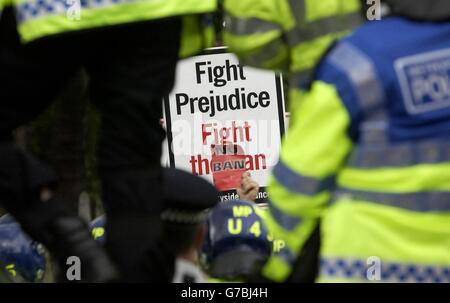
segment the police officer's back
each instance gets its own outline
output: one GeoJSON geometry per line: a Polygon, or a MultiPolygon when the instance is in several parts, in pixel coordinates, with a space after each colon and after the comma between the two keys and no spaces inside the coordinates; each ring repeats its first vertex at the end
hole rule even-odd
{"type": "Polygon", "coordinates": [[[115,262],[124,281],[169,281],[170,275],[163,277],[165,263],[161,259],[142,265],[143,256],[153,249],[155,254],[165,254],[155,243],[161,239],[160,212],[162,208],[160,151],[164,133],[158,122],[162,108],[161,100],[173,87],[176,63],[179,58],[196,53],[204,48],[203,29],[199,16],[215,9],[217,2],[213,0],[74,1],[70,4],[60,0],[40,0],[8,1],[0,0],[0,191],[1,203],[19,221],[30,236],[46,245],[62,268],[66,267],[66,259],[74,254],[80,257],[84,281],[109,281],[117,278],[117,272],[108,256],[115,262]],[[108,255],[91,239],[84,223],[77,217],[67,213],[51,194],[56,179],[45,165],[12,143],[13,130],[29,122],[43,112],[80,69],[87,71],[90,99],[100,113],[98,156],[98,174],[102,181],[102,200],[109,216],[107,245],[108,255]],[[123,229],[131,230],[134,236],[146,230],[146,237],[124,237],[123,229]]]}
{"type": "Polygon", "coordinates": [[[289,137],[284,144],[280,162],[274,170],[270,189],[272,202],[271,216],[278,233],[286,235],[286,244],[290,254],[270,261],[265,270],[276,280],[282,280],[287,276],[298,252],[314,229],[320,218],[322,227],[320,277],[321,281],[356,281],[379,280],[387,282],[410,281],[448,281],[450,269],[448,254],[450,195],[450,94],[450,7],[447,1],[418,1],[388,0],[392,14],[379,21],[368,23],[333,47],[318,68],[314,83],[298,109],[289,137]]]}

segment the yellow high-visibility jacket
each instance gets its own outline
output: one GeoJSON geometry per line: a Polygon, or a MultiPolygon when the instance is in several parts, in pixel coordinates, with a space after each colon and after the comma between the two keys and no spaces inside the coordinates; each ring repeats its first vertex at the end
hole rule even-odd
{"type": "MultiPolygon", "coordinates": [[[[360,0],[225,0],[224,4],[225,14],[224,43],[239,56],[240,60],[245,64],[257,67],[282,71],[284,75],[289,77],[289,110],[291,114],[291,121],[295,125],[298,118],[305,88],[313,78],[314,69],[326,52],[335,41],[346,35],[363,22],[360,0]]],[[[303,229],[305,234],[291,234],[283,232],[273,235],[279,239],[285,240],[284,235],[288,238],[286,242],[287,246],[272,257],[265,270],[267,277],[279,281],[285,280],[292,271],[291,263],[278,260],[287,259],[295,259],[295,253],[298,247],[290,248],[288,243],[298,243],[298,241],[289,242],[289,235],[306,240],[316,225],[312,225],[303,229]]],[[[277,190],[283,190],[283,186],[272,181],[271,198],[275,198],[271,205],[271,213],[276,216],[281,215],[286,218],[291,211],[294,215],[292,221],[297,222],[295,214],[298,206],[281,200],[277,201],[277,190]]],[[[267,224],[270,231],[279,230],[277,222],[268,219],[267,224]]],[[[292,138],[292,145],[300,144],[306,138],[292,138]]],[[[296,149],[287,150],[285,146],[282,151],[281,158],[287,153],[296,153],[296,149]]],[[[296,162],[292,161],[283,164],[295,171],[296,162]]],[[[295,130],[290,126],[289,136],[295,136],[295,130]]]]}
{"type": "Polygon", "coordinates": [[[333,47],[318,67],[311,89],[304,96],[291,120],[290,133],[283,143],[280,161],[274,169],[269,186],[271,232],[285,240],[286,246],[282,253],[271,258],[264,269],[265,276],[282,282],[290,273],[298,255],[320,220],[321,237],[319,282],[450,282],[450,104],[446,88],[450,71],[450,43],[447,38],[450,31],[450,22],[434,23],[419,22],[392,16],[381,21],[369,22],[333,47]]]}
{"type": "Polygon", "coordinates": [[[310,79],[314,68],[324,53],[336,39],[345,35],[363,22],[360,0],[224,0],[225,16],[224,43],[239,56],[241,61],[245,64],[265,68],[284,71],[290,78],[291,88],[298,88],[310,79]]]}
{"type": "Polygon", "coordinates": [[[217,4],[217,0],[0,0],[0,11],[2,6],[1,2],[12,2],[16,13],[19,33],[24,44],[40,38],[69,32],[88,29],[171,17],[176,16],[183,16],[182,45],[180,55],[184,57],[209,46],[204,43],[204,28],[197,17],[201,14],[215,11],[217,4]]]}

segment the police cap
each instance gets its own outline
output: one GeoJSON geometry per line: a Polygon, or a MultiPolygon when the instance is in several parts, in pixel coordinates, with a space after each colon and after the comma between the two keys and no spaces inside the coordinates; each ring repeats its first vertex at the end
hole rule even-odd
{"type": "Polygon", "coordinates": [[[206,219],[206,210],[215,206],[218,202],[219,191],[211,184],[202,178],[181,170],[170,168],[163,168],[163,193],[165,209],[162,214],[162,218],[165,222],[169,222],[185,224],[196,224],[202,222],[206,219]]]}

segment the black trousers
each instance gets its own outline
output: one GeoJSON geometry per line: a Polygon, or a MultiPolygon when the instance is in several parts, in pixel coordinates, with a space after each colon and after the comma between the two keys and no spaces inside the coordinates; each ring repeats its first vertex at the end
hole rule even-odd
{"type": "MultiPolygon", "coordinates": [[[[21,215],[41,203],[29,195],[41,184],[51,179],[45,167],[26,156],[20,156],[15,148],[11,146],[11,133],[17,127],[28,122],[44,111],[79,68],[85,68],[89,76],[89,89],[91,101],[101,114],[98,154],[99,174],[102,182],[103,198],[108,219],[107,234],[109,252],[127,281],[162,281],[158,276],[149,277],[147,272],[158,272],[161,277],[164,270],[162,261],[152,262],[151,258],[167,258],[158,240],[160,232],[159,214],[162,207],[160,167],[160,149],[164,134],[159,124],[162,111],[162,97],[170,91],[173,85],[175,68],[178,56],[181,26],[178,18],[91,30],[47,38],[24,46],[20,43],[13,11],[7,8],[1,16],[0,29],[0,200],[4,207],[20,219],[21,215]],[[150,258],[143,259],[142,254],[151,254],[150,258]]],[[[50,220],[56,213],[49,211],[40,211],[40,217],[32,220],[50,220]]]]}

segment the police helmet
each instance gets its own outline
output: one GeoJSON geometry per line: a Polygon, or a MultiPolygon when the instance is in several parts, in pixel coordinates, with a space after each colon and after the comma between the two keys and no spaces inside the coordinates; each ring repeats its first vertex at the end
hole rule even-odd
{"type": "Polygon", "coordinates": [[[268,231],[260,214],[258,207],[253,203],[245,201],[231,201],[222,203],[211,210],[207,219],[208,227],[207,236],[202,251],[201,260],[209,274],[215,278],[225,279],[229,280],[244,279],[255,272],[261,266],[265,263],[271,254],[272,250],[272,243],[268,231]]]}
{"type": "Polygon", "coordinates": [[[0,261],[6,268],[6,269],[10,274],[13,281],[18,282],[41,282],[43,279],[46,267],[45,251],[43,245],[30,239],[22,230],[19,224],[15,222],[6,223],[0,224],[0,261]]]}
{"type": "Polygon", "coordinates": [[[0,217],[0,224],[3,224],[16,223],[16,222],[13,216],[9,214],[6,214],[0,217]]]}

